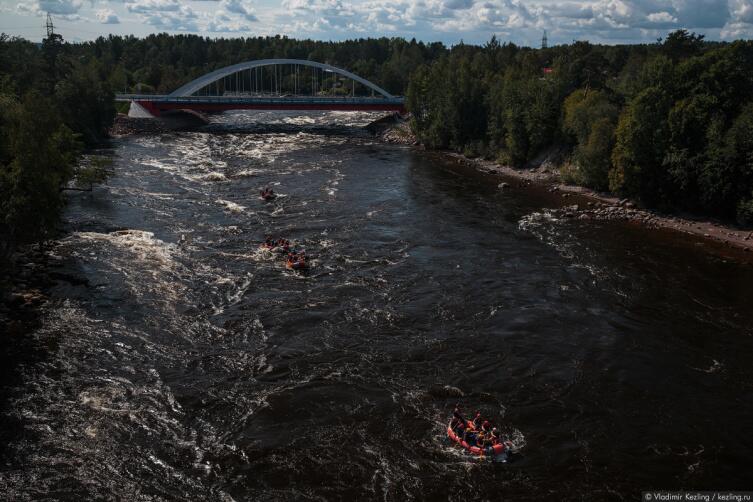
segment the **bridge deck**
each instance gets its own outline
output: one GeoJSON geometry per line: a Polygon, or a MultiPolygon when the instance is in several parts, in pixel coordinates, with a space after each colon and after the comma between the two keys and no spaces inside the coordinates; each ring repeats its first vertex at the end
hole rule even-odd
{"type": "Polygon", "coordinates": [[[218,104],[225,104],[252,103],[259,104],[318,103],[336,104],[340,103],[363,104],[404,104],[404,98],[400,97],[387,98],[381,97],[355,97],[347,96],[343,97],[303,96],[245,96],[241,95],[172,97],[167,95],[116,94],[115,101],[126,102],[134,101],[145,102],[174,103],[187,104],[201,104],[205,103],[218,104]]]}
{"type": "Polygon", "coordinates": [[[239,109],[272,110],[332,110],[355,111],[404,111],[404,99],[400,97],[387,98],[383,97],[341,97],[299,96],[204,96],[173,97],[161,95],[117,94],[115,100],[123,102],[135,101],[155,115],[159,115],[164,111],[184,109],[209,112],[239,109]]]}

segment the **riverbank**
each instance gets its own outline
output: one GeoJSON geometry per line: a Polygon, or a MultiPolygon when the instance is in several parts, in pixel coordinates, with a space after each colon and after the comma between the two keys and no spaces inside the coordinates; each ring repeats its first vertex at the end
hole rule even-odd
{"type": "MultiPolygon", "coordinates": [[[[4,343],[32,330],[38,321],[40,308],[48,301],[48,290],[59,280],[67,280],[65,274],[57,273],[53,270],[55,267],[54,258],[39,244],[25,246],[14,253],[10,261],[0,273],[0,326],[4,327],[4,343]]],[[[3,370],[8,370],[6,365],[3,370]]]]}
{"type": "Polygon", "coordinates": [[[133,118],[123,114],[118,114],[115,118],[112,126],[109,131],[110,136],[115,137],[120,137],[138,134],[160,134],[168,131],[161,120],[154,118],[133,118]]]}
{"type": "Polygon", "coordinates": [[[374,135],[382,141],[388,143],[418,146],[419,142],[411,130],[409,122],[410,116],[402,116],[398,113],[393,113],[375,121],[367,125],[365,129],[374,135]]]}
{"type": "MultiPolygon", "coordinates": [[[[510,190],[524,188],[529,185],[535,185],[546,188],[551,193],[559,196],[561,204],[555,211],[568,218],[603,220],[619,220],[632,222],[650,228],[662,228],[691,235],[753,254],[753,229],[741,229],[716,219],[684,214],[662,214],[657,211],[639,207],[635,201],[620,198],[612,194],[599,192],[580,186],[563,183],[557,166],[550,162],[543,162],[536,167],[517,169],[484,159],[470,158],[455,152],[439,152],[440,154],[457,162],[472,166],[482,172],[500,177],[499,189],[510,190]]],[[[406,118],[389,116],[366,127],[380,139],[388,143],[396,143],[420,146],[406,118]]]]}
{"type": "Polygon", "coordinates": [[[158,118],[138,117],[131,117],[125,114],[118,114],[114,119],[113,124],[109,130],[109,135],[113,137],[121,137],[133,135],[145,135],[160,134],[172,131],[180,131],[191,130],[208,124],[209,122],[205,116],[197,112],[179,110],[174,112],[166,114],[158,118]]]}
{"type": "MultiPolygon", "coordinates": [[[[535,183],[546,186],[550,192],[560,195],[563,206],[557,210],[564,216],[581,219],[610,220],[622,220],[638,223],[649,228],[664,228],[715,241],[723,245],[737,247],[746,252],[753,252],[753,231],[738,228],[718,220],[690,215],[661,214],[657,211],[639,207],[637,203],[628,199],[622,199],[612,194],[602,193],[580,186],[563,183],[557,167],[545,165],[529,169],[516,169],[490,161],[479,159],[469,159],[461,154],[449,153],[448,155],[460,162],[471,164],[483,172],[503,176],[521,181],[525,184],[535,183]],[[572,203],[575,196],[585,198],[585,204],[572,203]]],[[[500,189],[513,189],[513,184],[501,182],[500,189]]]]}

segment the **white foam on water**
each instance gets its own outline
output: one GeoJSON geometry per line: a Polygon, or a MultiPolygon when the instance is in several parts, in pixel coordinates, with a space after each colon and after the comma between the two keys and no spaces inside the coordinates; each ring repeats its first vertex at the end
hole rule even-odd
{"type": "Polygon", "coordinates": [[[524,230],[531,230],[539,227],[546,223],[559,221],[551,210],[546,210],[539,212],[534,212],[524,216],[519,220],[518,225],[519,229],[524,230]]]}
{"type": "Polygon", "coordinates": [[[301,116],[289,117],[284,117],[283,122],[287,124],[300,125],[304,125],[315,124],[316,120],[312,117],[307,115],[299,115],[301,116]]]}
{"type": "Polygon", "coordinates": [[[264,169],[247,168],[237,172],[232,176],[237,177],[252,177],[267,173],[264,169]]]}
{"type": "Polygon", "coordinates": [[[226,210],[232,213],[243,213],[247,208],[239,204],[227,200],[217,199],[216,202],[221,205],[225,207],[226,210]]]}
{"type": "MultiPolygon", "coordinates": [[[[177,259],[181,254],[180,246],[157,239],[152,232],[130,229],[108,233],[86,232],[75,232],[58,242],[58,249],[62,252],[78,257],[84,262],[94,263],[99,267],[117,272],[116,276],[121,278],[127,287],[136,297],[151,293],[162,306],[172,312],[182,297],[186,285],[183,279],[184,267],[177,259]]],[[[108,284],[97,285],[106,290],[111,286],[108,284]]]]}
{"type": "Polygon", "coordinates": [[[223,174],[215,171],[212,171],[206,174],[198,176],[197,179],[205,181],[227,181],[227,177],[223,174]]]}
{"type": "Polygon", "coordinates": [[[228,293],[226,297],[227,298],[228,306],[234,305],[240,302],[246,292],[252,283],[253,275],[249,274],[244,279],[240,285],[233,293],[228,293]]]}
{"type": "Polygon", "coordinates": [[[712,363],[708,368],[704,368],[690,367],[694,370],[700,372],[709,374],[716,373],[723,370],[724,364],[716,359],[712,359],[712,363]]]}
{"type": "Polygon", "coordinates": [[[544,211],[531,213],[522,217],[518,223],[519,230],[531,233],[543,243],[552,247],[564,258],[571,262],[571,267],[586,270],[594,280],[610,276],[608,272],[594,264],[582,261],[589,255],[579,248],[579,240],[567,230],[566,224],[572,223],[574,220],[557,218],[553,210],[545,209],[544,211]]]}
{"type": "MultiPolygon", "coordinates": [[[[153,167],[176,176],[184,180],[199,184],[226,181],[227,177],[224,172],[227,167],[227,163],[222,147],[216,145],[217,139],[210,134],[198,133],[193,133],[189,135],[172,137],[171,148],[160,153],[160,158],[149,157],[137,159],[142,165],[153,167]]],[[[150,146],[155,148],[158,143],[150,146]]]]}
{"type": "Polygon", "coordinates": [[[158,265],[162,268],[171,268],[173,264],[173,257],[177,250],[176,245],[166,243],[154,237],[154,233],[140,230],[131,229],[115,231],[110,233],[84,232],[75,232],[60,243],[73,242],[77,240],[99,242],[108,244],[132,254],[140,261],[158,265]]]}

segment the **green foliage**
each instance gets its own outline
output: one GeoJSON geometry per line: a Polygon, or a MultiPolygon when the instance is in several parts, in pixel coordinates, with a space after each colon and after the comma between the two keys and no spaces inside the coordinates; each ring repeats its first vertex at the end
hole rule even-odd
{"type": "Polygon", "coordinates": [[[91,156],[80,161],[75,168],[73,178],[73,182],[76,189],[90,191],[93,189],[93,185],[103,183],[111,175],[112,159],[107,157],[99,156],[91,156]]]}
{"type": "Polygon", "coordinates": [[[612,157],[614,168],[610,175],[610,190],[639,198],[648,204],[665,204],[666,189],[668,186],[667,173],[662,163],[668,144],[667,114],[670,104],[670,99],[665,92],[654,87],[650,87],[635,97],[621,114],[616,132],[616,141],[612,157]]]}
{"type": "Polygon", "coordinates": [[[582,175],[582,184],[598,190],[607,190],[609,186],[609,173],[612,167],[610,156],[614,143],[615,124],[612,119],[604,117],[595,121],[591,126],[586,142],[578,145],[574,154],[574,158],[582,175]]]}
{"type": "Polygon", "coordinates": [[[745,106],[721,139],[714,141],[707,160],[702,166],[698,175],[699,196],[701,208],[708,212],[729,217],[736,215],[742,221],[749,221],[750,199],[753,183],[753,102],[745,106]]]}
{"type": "Polygon", "coordinates": [[[2,165],[0,169],[0,214],[2,218],[0,232],[9,243],[25,243],[47,238],[54,229],[62,203],[61,187],[72,176],[74,163],[81,146],[70,129],[62,123],[49,98],[36,94],[28,94],[21,103],[9,97],[2,98],[2,165]]]}
{"type": "Polygon", "coordinates": [[[511,164],[515,166],[522,166],[528,158],[529,144],[527,132],[524,120],[524,113],[521,107],[511,107],[507,110],[506,117],[506,131],[505,144],[507,153],[511,164]]]}
{"type": "Polygon", "coordinates": [[[572,185],[579,185],[583,183],[582,175],[578,167],[570,163],[564,163],[559,169],[560,178],[565,184],[572,185]]]}
{"type": "Polygon", "coordinates": [[[72,71],[56,85],[55,95],[58,108],[66,124],[72,129],[79,133],[85,143],[90,146],[99,142],[106,134],[107,129],[112,123],[115,113],[115,105],[114,96],[105,80],[101,79],[96,68],[97,64],[93,62],[88,64],[73,63],[71,67],[72,71]]]}
{"type": "Polygon", "coordinates": [[[481,48],[461,44],[431,64],[422,65],[413,74],[408,86],[407,105],[413,114],[412,128],[422,142],[431,148],[451,148],[472,156],[482,154],[514,166],[525,166],[549,147],[571,146],[573,153],[561,171],[564,179],[601,190],[607,189],[640,200],[646,205],[703,212],[743,220],[748,218],[753,179],[753,42],[742,41],[725,44],[704,42],[704,37],[680,29],[654,45],[606,47],[581,42],[540,51],[499,43],[495,38],[481,48]]]}
{"type": "Polygon", "coordinates": [[[737,212],[737,220],[740,224],[748,227],[753,226],[753,193],[751,193],[750,199],[743,199],[738,203],[737,212]]]}
{"type": "Polygon", "coordinates": [[[564,100],[564,109],[563,130],[574,137],[576,144],[573,155],[574,164],[579,173],[577,177],[579,183],[600,190],[606,190],[609,186],[609,172],[612,166],[610,158],[614,142],[614,133],[619,112],[619,108],[611,102],[605,91],[589,91],[582,89],[574,92],[564,100]]]}
{"type": "MultiPolygon", "coordinates": [[[[222,67],[244,61],[273,58],[307,59],[327,63],[348,69],[397,95],[405,94],[412,73],[422,64],[433,61],[446,52],[446,48],[440,43],[427,44],[419,41],[389,38],[346,40],[340,42],[291,39],[283,36],[275,36],[220,39],[189,35],[169,35],[164,33],[151,35],[144,38],[114,36],[100,37],[94,41],[65,47],[74,57],[87,62],[95,59],[100,66],[102,79],[107,81],[107,87],[119,93],[123,91],[169,93],[188,81],[222,67]]],[[[310,90],[308,80],[303,78],[299,84],[305,90],[310,90]]]]}
{"type": "Polygon", "coordinates": [[[621,114],[613,156],[614,166],[611,187],[627,195],[640,198],[648,204],[681,208],[732,218],[744,208],[753,186],[751,154],[753,148],[753,106],[753,43],[737,42],[708,49],[702,44],[702,37],[679,33],[669,37],[661,49],[667,54],[649,60],[643,73],[645,82],[652,82],[652,86],[633,98],[621,114]]]}
{"type": "Polygon", "coordinates": [[[63,202],[62,190],[74,174],[77,158],[84,145],[93,145],[103,139],[114,115],[113,97],[96,61],[83,62],[71,55],[70,47],[58,36],[48,37],[40,47],[29,42],[4,36],[0,37],[0,242],[0,260],[6,258],[15,245],[47,239],[54,231],[63,202]]]}
{"type": "Polygon", "coordinates": [[[690,33],[686,30],[680,29],[668,35],[664,41],[662,49],[665,54],[673,60],[677,60],[684,59],[697,54],[703,49],[703,41],[705,36],[700,34],[690,33]]]}

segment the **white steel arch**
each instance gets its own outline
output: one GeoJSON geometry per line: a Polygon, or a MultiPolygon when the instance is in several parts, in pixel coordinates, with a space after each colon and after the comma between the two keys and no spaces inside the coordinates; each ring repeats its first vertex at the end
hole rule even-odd
{"type": "Polygon", "coordinates": [[[199,90],[208,85],[225,77],[238,72],[260,67],[275,65],[296,65],[312,67],[339,74],[360,83],[387,98],[394,98],[394,96],[375,84],[352,73],[347,71],[327,64],[319,63],[314,61],[290,59],[265,59],[245,62],[229,66],[216,70],[194,80],[182,86],[167,96],[172,97],[187,97],[192,95],[199,90]]]}

